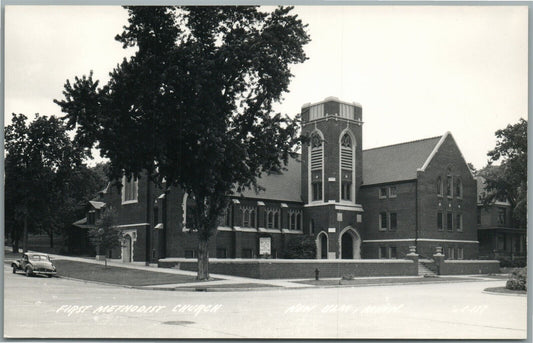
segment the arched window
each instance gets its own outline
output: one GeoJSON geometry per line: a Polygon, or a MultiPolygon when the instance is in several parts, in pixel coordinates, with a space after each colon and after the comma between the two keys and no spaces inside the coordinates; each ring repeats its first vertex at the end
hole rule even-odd
{"type": "Polygon", "coordinates": [[[346,133],[345,133],[342,138],[341,141],[341,145],[342,147],[351,148],[352,146],[352,141],[350,136],[346,133]]]}
{"type": "Polygon", "coordinates": [[[451,174],[451,170],[449,169],[447,174],[446,181],[446,193],[447,197],[452,197],[453,193],[453,178],[451,174]]]}
{"type": "Polygon", "coordinates": [[[311,181],[310,188],[310,201],[320,201],[323,197],[322,192],[323,184],[322,186],[323,158],[323,151],[324,145],[322,136],[318,130],[316,130],[311,134],[310,141],[311,139],[310,145],[309,160],[310,172],[309,176],[311,181]]]}
{"type": "Polygon", "coordinates": [[[346,201],[353,201],[353,195],[354,161],[354,144],[352,136],[348,132],[344,132],[340,138],[340,199],[346,201]]]}

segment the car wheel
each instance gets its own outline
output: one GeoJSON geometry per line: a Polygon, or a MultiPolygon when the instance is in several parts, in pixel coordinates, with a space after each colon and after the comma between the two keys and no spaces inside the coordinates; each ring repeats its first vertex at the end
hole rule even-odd
{"type": "Polygon", "coordinates": [[[17,267],[16,266],[12,266],[12,270],[13,274],[16,274],[17,270],[17,267]]]}
{"type": "Polygon", "coordinates": [[[27,277],[29,277],[33,275],[33,272],[31,268],[30,267],[26,267],[25,272],[27,277]]]}

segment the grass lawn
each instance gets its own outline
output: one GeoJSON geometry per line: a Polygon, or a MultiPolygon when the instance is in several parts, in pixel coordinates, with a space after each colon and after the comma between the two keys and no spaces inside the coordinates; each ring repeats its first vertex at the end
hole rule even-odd
{"type": "Polygon", "coordinates": [[[429,277],[427,278],[390,278],[362,279],[342,280],[338,279],[332,280],[310,280],[298,281],[298,283],[320,286],[333,285],[362,285],[377,284],[418,283],[432,282],[461,281],[471,281],[477,279],[471,278],[461,278],[453,277],[455,278],[437,277],[429,277]]]}
{"type": "Polygon", "coordinates": [[[162,284],[187,283],[197,281],[194,276],[183,275],[168,273],[154,272],[135,269],[109,266],[106,269],[103,264],[86,263],[66,260],[54,260],[59,276],[69,277],[83,280],[103,282],[112,284],[134,286],[142,286],[162,284]]]}

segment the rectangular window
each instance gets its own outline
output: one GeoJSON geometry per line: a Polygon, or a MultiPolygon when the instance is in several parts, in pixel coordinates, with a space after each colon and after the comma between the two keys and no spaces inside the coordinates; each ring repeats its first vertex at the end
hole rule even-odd
{"type": "Polygon", "coordinates": [[[384,259],[388,258],[387,249],[387,247],[379,247],[379,257],[380,259],[384,259]]]}
{"type": "Polygon", "coordinates": [[[381,189],[380,187],[379,194],[379,198],[382,199],[387,198],[387,189],[386,187],[382,187],[381,189]]]}
{"type": "Polygon", "coordinates": [[[389,189],[389,197],[392,198],[396,198],[397,194],[397,191],[396,186],[391,186],[389,189]]]}
{"type": "Polygon", "coordinates": [[[254,257],[252,255],[252,249],[242,249],[242,258],[250,258],[254,257]]]}
{"type": "Polygon", "coordinates": [[[92,210],[88,212],[87,223],[87,224],[92,225],[94,225],[96,220],[96,214],[94,210],[92,210]]]}
{"type": "Polygon", "coordinates": [[[463,218],[462,214],[457,214],[456,216],[456,220],[455,224],[457,232],[458,231],[463,231],[463,218]]]}
{"type": "Polygon", "coordinates": [[[453,214],[451,212],[447,212],[447,218],[446,226],[448,231],[452,231],[453,229],[453,214]]]}
{"type": "Polygon", "coordinates": [[[395,231],[397,228],[397,214],[395,213],[390,213],[390,229],[391,231],[395,231]]]}
{"type": "Polygon", "coordinates": [[[389,247],[389,258],[394,259],[398,258],[397,257],[397,248],[395,247],[389,247]]]}
{"type": "Polygon", "coordinates": [[[460,260],[464,259],[464,257],[463,252],[464,254],[463,248],[457,248],[457,252],[456,255],[457,259],[461,259],[460,260]]]}
{"type": "Polygon", "coordinates": [[[463,191],[462,187],[462,183],[460,179],[458,179],[456,180],[455,189],[455,194],[457,198],[462,198],[462,191],[463,191]]]}
{"type": "Polygon", "coordinates": [[[232,225],[231,207],[228,207],[225,212],[224,215],[224,225],[228,227],[231,227],[232,225]]]}
{"type": "Polygon", "coordinates": [[[347,181],[343,181],[342,183],[341,190],[341,199],[344,200],[350,201],[351,199],[351,182],[347,181]]]}
{"type": "Polygon", "coordinates": [[[502,207],[499,207],[498,210],[498,216],[497,221],[498,225],[505,225],[506,223],[506,209],[502,207]]]}
{"type": "Polygon", "coordinates": [[[245,210],[241,213],[243,213],[242,223],[243,227],[249,227],[250,225],[250,212],[249,210],[245,210]]]}
{"type": "Polygon", "coordinates": [[[440,212],[438,212],[437,215],[437,227],[439,231],[442,231],[443,229],[443,214],[440,212]]]}
{"type": "Polygon", "coordinates": [[[379,230],[382,231],[386,231],[388,227],[387,222],[387,213],[385,212],[381,212],[379,216],[379,230]]]}
{"type": "Polygon", "coordinates": [[[497,249],[502,251],[505,250],[505,235],[501,234],[497,236],[497,249]]]}
{"type": "Polygon", "coordinates": [[[453,260],[454,258],[454,248],[448,247],[447,250],[447,258],[453,260]]]}
{"type": "Polygon", "coordinates": [[[313,182],[312,185],[312,199],[313,201],[317,201],[322,200],[322,182],[313,182]]]}

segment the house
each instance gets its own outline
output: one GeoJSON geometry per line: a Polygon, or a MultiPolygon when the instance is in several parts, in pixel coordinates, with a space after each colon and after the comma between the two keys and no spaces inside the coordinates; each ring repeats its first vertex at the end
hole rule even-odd
{"type": "Polygon", "coordinates": [[[527,232],[526,228],[520,228],[513,225],[511,207],[510,203],[505,199],[497,199],[488,206],[483,205],[483,200],[486,194],[485,179],[481,176],[477,176],[478,203],[477,214],[479,249],[480,258],[488,259],[509,260],[526,260],[527,232]]]}
{"type": "MultiPolygon", "coordinates": [[[[400,258],[409,252],[409,247],[414,246],[422,257],[430,257],[441,247],[447,259],[474,259],[478,257],[478,248],[476,218],[476,182],[451,134],[367,150],[362,150],[362,106],[330,97],[321,102],[302,105],[302,133],[310,137],[310,145],[303,145],[300,157],[290,160],[286,171],[280,174],[264,175],[258,182],[266,190],[258,193],[250,190],[231,196],[231,203],[210,243],[210,256],[220,258],[255,258],[260,257],[283,258],[287,242],[293,237],[305,235],[313,237],[316,242],[316,259],[400,258]]],[[[128,181],[124,177],[122,190],[112,187],[98,200],[118,211],[118,228],[123,232],[122,250],[114,253],[125,261],[155,261],[165,257],[196,257],[196,238],[188,223],[187,211],[191,204],[188,194],[177,188],[165,193],[143,178],[128,181]]]]}

